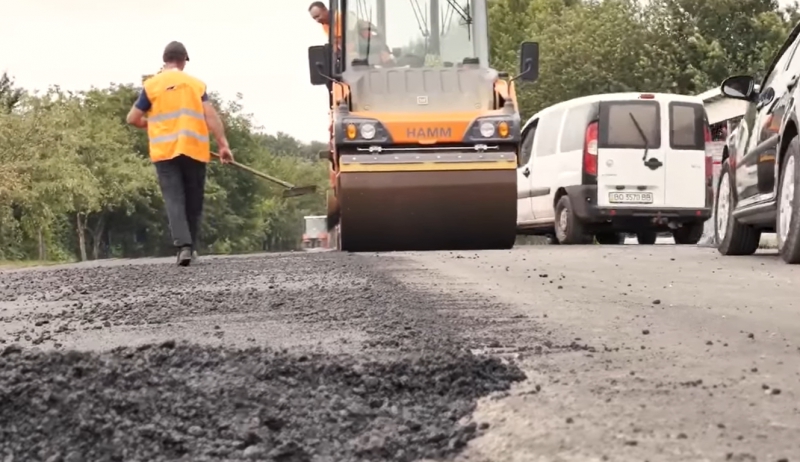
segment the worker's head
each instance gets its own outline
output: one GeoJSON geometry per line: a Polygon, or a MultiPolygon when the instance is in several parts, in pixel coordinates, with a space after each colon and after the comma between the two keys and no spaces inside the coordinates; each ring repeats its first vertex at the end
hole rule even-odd
{"type": "Polygon", "coordinates": [[[312,18],[317,22],[321,24],[330,24],[329,12],[326,6],[322,1],[316,1],[311,3],[309,7],[309,12],[312,18]]]}
{"type": "Polygon", "coordinates": [[[172,41],[165,48],[163,54],[164,68],[175,68],[183,70],[189,59],[188,53],[184,45],[180,42],[172,41]]]}

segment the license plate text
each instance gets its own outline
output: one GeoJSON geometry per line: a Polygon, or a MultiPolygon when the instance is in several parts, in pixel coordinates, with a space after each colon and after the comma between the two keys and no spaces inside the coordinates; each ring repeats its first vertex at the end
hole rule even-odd
{"type": "Polygon", "coordinates": [[[626,204],[653,204],[653,192],[609,192],[609,203],[626,204]]]}

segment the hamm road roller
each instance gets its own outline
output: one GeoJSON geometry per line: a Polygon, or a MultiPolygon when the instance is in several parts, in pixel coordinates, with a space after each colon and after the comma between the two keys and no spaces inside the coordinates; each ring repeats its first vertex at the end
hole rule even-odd
{"type": "Polygon", "coordinates": [[[328,196],[328,229],[338,228],[337,248],[348,251],[511,249],[516,238],[516,170],[521,126],[514,85],[514,81],[534,81],[538,78],[539,50],[537,42],[521,43],[519,75],[513,76],[489,67],[487,0],[430,0],[330,0],[327,44],[308,48],[311,84],[328,86],[330,110],[330,149],[320,154],[330,161],[332,190],[328,196]]]}

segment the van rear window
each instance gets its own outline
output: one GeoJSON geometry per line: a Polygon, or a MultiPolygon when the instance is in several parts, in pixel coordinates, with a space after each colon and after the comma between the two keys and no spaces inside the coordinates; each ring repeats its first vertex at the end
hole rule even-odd
{"type": "Polygon", "coordinates": [[[600,113],[600,130],[598,143],[600,148],[643,149],[647,147],[654,150],[661,146],[660,114],[660,104],[655,101],[636,101],[605,102],[601,104],[600,113]],[[647,146],[640,132],[637,128],[637,124],[647,139],[647,146]]]}
{"type": "Polygon", "coordinates": [[[689,150],[705,150],[705,145],[704,127],[706,123],[705,111],[703,106],[697,103],[675,102],[669,103],[670,131],[670,146],[672,149],[689,150]]]}

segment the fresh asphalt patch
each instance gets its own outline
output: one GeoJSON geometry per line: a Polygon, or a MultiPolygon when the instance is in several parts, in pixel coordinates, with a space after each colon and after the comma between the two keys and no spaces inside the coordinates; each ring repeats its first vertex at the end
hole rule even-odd
{"type": "Polygon", "coordinates": [[[448,351],[384,362],[358,362],[354,358],[307,355],[252,349],[235,351],[169,343],[157,346],[117,349],[107,353],[19,351],[8,347],[0,360],[0,453],[21,461],[44,460],[54,462],[188,460],[266,460],[283,461],[416,460],[422,457],[441,457],[462,448],[479,430],[476,422],[460,424],[460,420],[471,413],[476,399],[491,392],[507,389],[511,382],[523,378],[520,371],[495,359],[448,351]]]}
{"type": "Polygon", "coordinates": [[[125,265],[3,273],[0,283],[0,324],[14,325],[0,334],[0,460],[57,462],[191,460],[338,461],[407,461],[453,455],[484,428],[469,418],[478,398],[507,388],[525,376],[514,364],[490,355],[474,355],[471,350],[496,344],[478,311],[487,314],[498,308],[489,302],[469,297],[462,299],[410,289],[384,270],[378,257],[327,253],[208,260],[195,267],[177,268],[170,264],[125,265]],[[268,347],[239,348],[171,340],[153,344],[78,351],[69,348],[70,339],[98,330],[130,329],[178,323],[191,331],[194,318],[222,317],[218,330],[227,330],[226,315],[241,325],[264,319],[312,328],[315,332],[358,331],[367,335],[350,353],[336,353],[300,346],[283,350],[268,347]]]}

